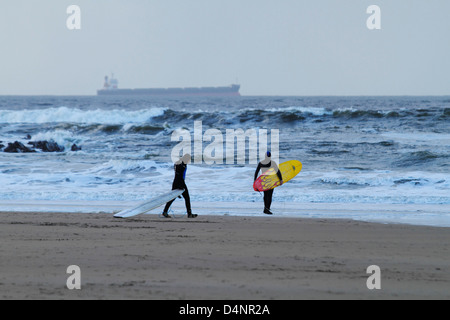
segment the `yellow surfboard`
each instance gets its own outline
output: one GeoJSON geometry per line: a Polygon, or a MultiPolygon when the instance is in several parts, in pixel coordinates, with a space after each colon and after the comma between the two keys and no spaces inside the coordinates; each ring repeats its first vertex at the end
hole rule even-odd
{"type": "MultiPolygon", "coordinates": [[[[253,186],[255,191],[267,191],[275,188],[281,185],[281,181],[279,179],[277,174],[273,168],[271,168],[263,174],[258,177],[253,186]]],[[[281,172],[283,179],[284,184],[289,181],[299,174],[302,169],[302,163],[296,160],[292,160],[283,163],[279,165],[279,169],[281,172]]]]}

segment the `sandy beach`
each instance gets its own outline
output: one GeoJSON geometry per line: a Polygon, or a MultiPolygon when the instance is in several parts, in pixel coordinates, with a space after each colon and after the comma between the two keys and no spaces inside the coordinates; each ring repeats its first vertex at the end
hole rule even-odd
{"type": "Polygon", "coordinates": [[[115,219],[109,214],[27,213],[0,213],[1,246],[0,251],[0,299],[287,299],[450,299],[450,232],[448,228],[380,224],[346,220],[302,219],[267,217],[201,216],[197,219],[162,219],[157,215],[149,215],[127,220],[115,219]],[[78,265],[81,270],[81,290],[69,290],[65,284],[69,276],[66,272],[69,265],[78,265]],[[370,265],[378,265],[381,270],[381,290],[368,290],[366,283],[370,275],[365,272],[370,265]]]}

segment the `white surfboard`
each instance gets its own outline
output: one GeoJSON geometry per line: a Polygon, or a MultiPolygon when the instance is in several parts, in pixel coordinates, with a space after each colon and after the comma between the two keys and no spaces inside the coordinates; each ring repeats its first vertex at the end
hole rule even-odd
{"type": "Polygon", "coordinates": [[[136,207],[122,211],[114,215],[115,218],[127,218],[135,216],[146,213],[163,205],[181,195],[185,191],[178,189],[165,194],[161,195],[150,200],[144,203],[143,203],[136,207]]]}

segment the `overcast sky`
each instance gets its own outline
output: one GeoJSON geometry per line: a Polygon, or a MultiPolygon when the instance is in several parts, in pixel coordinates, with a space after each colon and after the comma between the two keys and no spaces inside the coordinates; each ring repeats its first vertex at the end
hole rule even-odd
{"type": "Polygon", "coordinates": [[[450,95],[450,0],[344,0],[77,0],[2,0],[0,4],[0,94],[93,95],[103,84],[104,76],[113,72],[122,88],[217,86],[240,82],[242,95],[450,95]],[[77,4],[81,9],[81,30],[69,30],[66,25],[68,5],[77,4]],[[365,24],[370,15],[365,11],[373,3],[381,8],[381,30],[369,30],[365,24]]]}

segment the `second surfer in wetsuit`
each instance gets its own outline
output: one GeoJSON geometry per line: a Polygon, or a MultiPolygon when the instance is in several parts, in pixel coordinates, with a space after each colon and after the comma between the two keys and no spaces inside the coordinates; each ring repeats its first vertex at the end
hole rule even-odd
{"type": "MultiPolygon", "coordinates": [[[[277,172],[277,175],[281,182],[282,185],[283,183],[283,178],[281,173],[276,163],[276,162],[271,160],[271,154],[272,153],[268,152],[266,154],[266,158],[258,164],[258,166],[255,172],[254,181],[256,181],[257,180],[259,171],[262,170],[263,173],[272,168],[277,172]]],[[[267,214],[271,215],[272,213],[270,210],[274,189],[264,191],[264,204],[265,206],[264,213],[267,214]]]]}
{"type": "MultiPolygon", "coordinates": [[[[175,175],[172,187],[172,190],[180,189],[184,191],[182,195],[184,197],[188,218],[195,218],[199,215],[195,214],[192,214],[189,192],[187,187],[185,183],[185,179],[187,168],[187,163],[188,165],[192,157],[188,154],[185,154],[180,160],[175,163],[174,167],[175,175]]],[[[162,215],[167,218],[170,218],[168,211],[170,207],[175,200],[175,199],[167,203],[165,207],[162,215]]]]}

